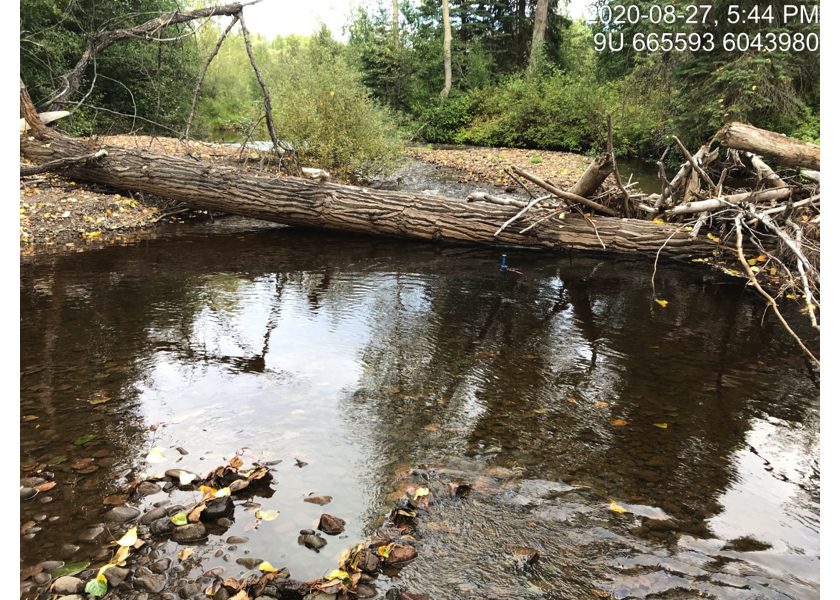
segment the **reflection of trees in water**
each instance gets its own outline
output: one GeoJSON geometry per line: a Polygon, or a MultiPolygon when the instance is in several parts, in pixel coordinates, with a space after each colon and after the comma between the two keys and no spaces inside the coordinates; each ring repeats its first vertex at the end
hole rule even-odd
{"type": "Polygon", "coordinates": [[[421,456],[444,459],[461,451],[438,446],[465,442],[464,453],[492,457],[492,463],[507,467],[526,466],[532,476],[584,480],[608,493],[670,508],[684,518],[686,509],[701,516],[717,512],[716,497],[729,485],[734,474],[726,456],[743,444],[753,410],[782,411],[788,420],[801,420],[804,406],[785,401],[785,375],[801,380],[801,373],[790,373],[803,362],[776,338],[773,328],[760,326],[761,305],[740,299],[736,287],[700,283],[660,268],[659,297],[669,298],[666,310],[651,302],[648,273],[637,265],[599,263],[583,259],[558,267],[557,276],[502,283],[490,278],[443,275],[425,283],[431,312],[409,313],[398,301],[404,294],[398,289],[382,299],[381,319],[364,354],[364,363],[377,366],[365,375],[354,401],[379,415],[375,434],[392,464],[410,464],[421,456]],[[469,429],[467,434],[434,436],[423,429],[430,424],[469,429]],[[612,419],[627,420],[626,428],[609,424],[612,419]],[[609,401],[610,408],[594,407],[594,401],[609,401]],[[670,424],[664,431],[653,426],[664,421],[670,424]],[[770,370],[775,361],[783,364],[781,370],[770,370]]]}
{"type": "MultiPolygon", "coordinates": [[[[22,393],[22,402],[41,402],[33,411],[57,416],[41,420],[41,428],[60,431],[62,444],[76,438],[71,434],[120,432],[119,462],[127,463],[141,451],[145,433],[131,413],[68,426],[65,405],[90,412],[85,400],[95,384],[106,396],[127,397],[157,351],[199,367],[223,364],[233,372],[265,372],[272,332],[291,301],[334,324],[343,319],[363,320],[367,341],[359,358],[365,368],[356,391],[341,401],[350,427],[378,444],[382,485],[392,482],[387,468],[480,454],[499,466],[526,466],[533,477],[583,479],[607,492],[662,505],[672,497],[702,513],[716,512],[715,498],[734,477],[729,463],[719,458],[743,443],[752,413],[759,409],[793,422],[803,419],[804,403],[786,398],[786,378],[801,380],[799,353],[773,338],[773,328],[757,325],[762,306],[738,298],[734,287],[695,284],[692,278],[661,268],[657,295],[670,301],[664,309],[650,302],[648,265],[616,260],[523,258],[526,277],[502,279],[494,252],[348,237],[316,236],[286,230],[241,238],[219,236],[199,244],[189,239],[159,240],[142,248],[132,247],[38,259],[22,265],[22,370],[45,369],[22,377],[22,388],[44,382],[37,390],[22,393]],[[609,425],[617,418],[630,422],[626,428],[609,425]],[[593,407],[592,401],[610,401],[611,408],[593,407]],[[62,378],[73,383],[72,389],[60,391],[62,378]],[[651,424],[669,421],[667,431],[651,424]],[[244,313],[250,326],[240,330],[244,313]],[[440,423],[436,433],[424,429],[440,423]]],[[[34,454],[45,453],[51,436],[42,436],[30,448],[34,454]]]]}

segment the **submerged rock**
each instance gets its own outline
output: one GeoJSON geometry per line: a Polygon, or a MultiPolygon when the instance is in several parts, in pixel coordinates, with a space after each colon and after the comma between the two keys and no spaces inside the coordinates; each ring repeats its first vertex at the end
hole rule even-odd
{"type": "Polygon", "coordinates": [[[316,534],[308,534],[299,536],[298,543],[304,545],[309,548],[318,551],[327,544],[325,539],[316,534]]]}
{"type": "Polygon", "coordinates": [[[321,517],[319,522],[318,529],[329,535],[337,535],[343,532],[345,528],[346,521],[337,517],[324,513],[321,517]]]}
{"type": "Polygon", "coordinates": [[[195,523],[176,527],[172,533],[172,540],[179,542],[190,542],[204,539],[207,535],[207,529],[202,523],[195,523]]]}
{"type": "Polygon", "coordinates": [[[85,584],[82,580],[76,577],[67,576],[57,578],[53,584],[52,591],[56,594],[63,595],[76,594],[80,594],[84,592],[85,584]]]}
{"type": "Polygon", "coordinates": [[[118,506],[105,513],[104,518],[107,523],[127,523],[137,519],[140,515],[140,511],[135,508],[127,506],[118,506]]]}
{"type": "Polygon", "coordinates": [[[322,506],[330,503],[334,499],[330,496],[316,496],[304,498],[304,502],[315,504],[322,506]]]}

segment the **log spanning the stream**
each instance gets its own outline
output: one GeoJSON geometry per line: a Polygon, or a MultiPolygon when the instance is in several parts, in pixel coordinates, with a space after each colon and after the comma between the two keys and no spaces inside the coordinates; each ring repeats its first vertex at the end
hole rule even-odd
{"type": "Polygon", "coordinates": [[[365,234],[451,242],[509,246],[627,252],[654,256],[661,250],[663,256],[690,258],[708,258],[721,246],[703,238],[692,239],[679,225],[664,225],[641,220],[603,217],[589,219],[567,212],[564,219],[548,219],[534,227],[530,227],[543,213],[518,221],[494,237],[499,226],[520,211],[517,207],[416,194],[372,189],[314,181],[288,176],[256,176],[234,167],[202,162],[140,150],[106,146],[46,131],[39,138],[20,135],[20,153],[36,164],[87,155],[102,149],[107,153],[93,161],[69,166],[66,171],[74,180],[104,184],[120,189],[155,194],[199,208],[215,210],[289,225],[365,234]]]}

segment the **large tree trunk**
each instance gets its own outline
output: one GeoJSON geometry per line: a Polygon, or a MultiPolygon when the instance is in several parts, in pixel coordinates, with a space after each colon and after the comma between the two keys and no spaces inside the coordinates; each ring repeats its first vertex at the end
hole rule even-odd
{"type": "Polygon", "coordinates": [[[775,133],[737,122],[727,124],[719,133],[718,137],[723,145],[738,150],[745,150],[773,160],[782,167],[804,167],[820,171],[820,146],[797,140],[775,133]]]}
{"type": "Polygon", "coordinates": [[[444,98],[448,97],[451,87],[452,78],[451,63],[451,27],[449,15],[449,9],[448,0],[442,0],[443,14],[444,38],[444,59],[445,85],[440,95],[444,98]]]}
{"type": "Polygon", "coordinates": [[[548,0],[538,0],[535,16],[531,50],[528,70],[533,71],[536,67],[537,61],[544,41],[548,11],[548,0]]]}
{"type": "MultiPolygon", "coordinates": [[[[465,243],[633,252],[654,256],[661,249],[661,255],[693,258],[709,257],[721,246],[703,238],[692,239],[676,225],[662,225],[640,220],[600,217],[589,220],[567,212],[563,220],[547,219],[524,234],[520,232],[546,214],[534,215],[515,223],[496,236],[499,226],[518,212],[520,208],[477,202],[316,182],[294,177],[266,177],[250,174],[233,167],[202,163],[140,150],[104,147],[107,153],[95,162],[67,168],[66,173],[75,180],[105,184],[121,189],[146,192],[185,202],[196,207],[222,211],[292,225],[368,234],[465,243]]],[[[53,133],[41,140],[24,135],[20,137],[21,154],[36,163],[85,155],[99,149],[88,142],[53,133]]]]}

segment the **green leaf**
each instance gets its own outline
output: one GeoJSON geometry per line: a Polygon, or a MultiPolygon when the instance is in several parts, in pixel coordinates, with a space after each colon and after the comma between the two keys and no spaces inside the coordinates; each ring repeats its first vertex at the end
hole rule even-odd
{"type": "Polygon", "coordinates": [[[653,425],[659,428],[666,429],[667,427],[667,423],[654,423],[653,425]]]}
{"type": "Polygon", "coordinates": [[[85,587],[85,592],[90,594],[96,597],[103,596],[107,593],[107,579],[105,579],[104,575],[100,575],[95,579],[88,582],[85,587]]]}
{"type": "Polygon", "coordinates": [[[170,517],[171,522],[176,525],[187,525],[187,518],[186,514],[180,513],[170,517]]]}
{"type": "Polygon", "coordinates": [[[88,568],[89,562],[79,562],[75,563],[69,563],[52,571],[51,576],[54,579],[65,576],[71,576],[79,573],[88,568]]]}
{"type": "Polygon", "coordinates": [[[96,436],[92,434],[88,434],[80,437],[73,443],[76,445],[83,445],[94,439],[96,436]]]}

